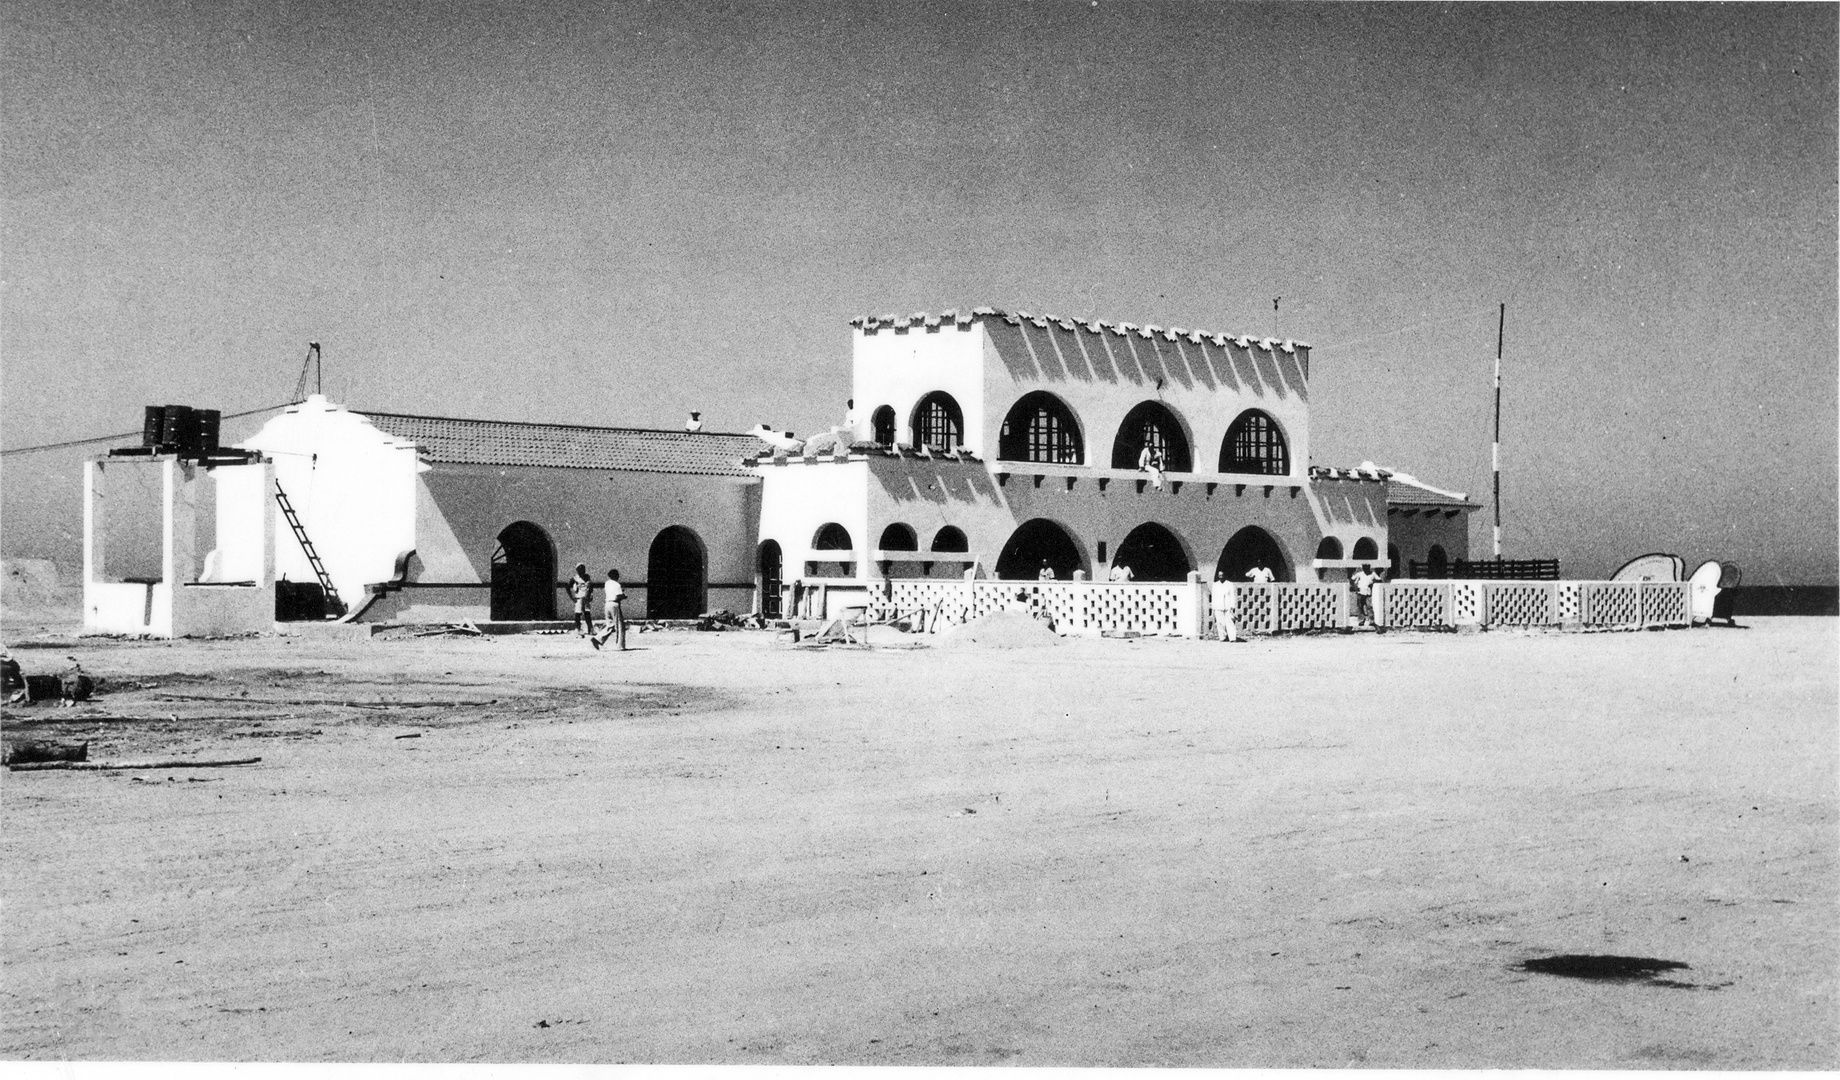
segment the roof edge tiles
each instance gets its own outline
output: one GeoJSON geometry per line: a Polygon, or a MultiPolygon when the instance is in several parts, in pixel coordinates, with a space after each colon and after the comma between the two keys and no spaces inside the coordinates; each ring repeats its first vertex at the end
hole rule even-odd
{"type": "Polygon", "coordinates": [[[414,446],[419,456],[432,463],[539,467],[744,477],[756,475],[741,464],[760,444],[753,434],[703,432],[444,417],[351,410],[386,434],[414,446]]]}
{"type": "Polygon", "coordinates": [[[1089,318],[1033,313],[1019,309],[1007,309],[991,306],[978,306],[968,311],[952,308],[935,315],[922,312],[906,315],[863,315],[848,320],[850,325],[870,335],[885,329],[906,331],[918,326],[933,331],[948,323],[963,329],[982,319],[999,319],[1010,325],[1020,325],[1025,321],[1038,328],[1053,326],[1070,333],[1080,331],[1095,335],[1109,331],[1118,336],[1134,334],[1145,339],[1160,337],[1167,341],[1186,340],[1195,345],[1205,341],[1223,349],[1229,341],[1241,349],[1254,348],[1269,352],[1275,349],[1288,353],[1313,347],[1306,341],[1207,331],[1089,318]]]}

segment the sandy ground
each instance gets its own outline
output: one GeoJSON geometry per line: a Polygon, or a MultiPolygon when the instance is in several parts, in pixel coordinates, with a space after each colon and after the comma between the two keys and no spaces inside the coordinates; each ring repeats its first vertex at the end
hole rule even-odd
{"type": "Polygon", "coordinates": [[[261,765],[210,770],[4,774],[4,1019],[0,1057],[41,1059],[1281,1066],[1833,1068],[1837,1066],[1837,620],[1782,618],[1743,630],[1308,637],[1248,643],[1081,641],[1040,649],[789,650],[765,634],[645,634],[632,654],[594,654],[574,638],[111,643],[15,652],[32,671],[73,652],[110,682],[95,711],[178,720],[82,723],[42,707],[14,713],[7,732],[82,735],[96,761],[262,755],[261,765]],[[1517,964],[1550,953],[1615,953],[1688,963],[1664,981],[1595,982],[1526,973],[1517,964]]]}

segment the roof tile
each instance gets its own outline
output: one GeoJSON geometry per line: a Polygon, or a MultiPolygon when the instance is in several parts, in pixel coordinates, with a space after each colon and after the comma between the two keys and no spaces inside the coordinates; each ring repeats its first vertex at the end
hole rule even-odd
{"type": "Polygon", "coordinates": [[[752,435],[618,428],[433,417],[373,412],[359,413],[374,425],[394,437],[416,444],[418,455],[435,463],[555,467],[743,477],[756,475],[741,464],[741,458],[754,456],[764,445],[752,435]]]}

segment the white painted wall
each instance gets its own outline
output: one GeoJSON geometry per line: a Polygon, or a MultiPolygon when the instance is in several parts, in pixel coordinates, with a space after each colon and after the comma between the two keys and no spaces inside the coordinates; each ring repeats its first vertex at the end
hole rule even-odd
{"type": "MultiPolygon", "coordinates": [[[[416,548],[416,478],[420,469],[412,444],[402,442],[377,429],[368,420],[316,395],[273,418],[240,446],[261,451],[274,460],[277,483],[284,489],[345,604],[354,607],[362,602],[366,585],[390,579],[398,553],[416,548]]],[[[293,581],[316,581],[309,563],[276,505],[276,572],[293,581]]]]}
{"type": "Polygon", "coordinates": [[[810,544],[818,528],[829,521],[842,525],[850,534],[855,554],[854,578],[868,581],[867,555],[880,533],[871,534],[868,516],[869,463],[861,460],[842,462],[822,458],[810,463],[795,458],[783,465],[762,462],[757,468],[762,480],[760,540],[774,539],[781,546],[784,578],[788,583],[802,576],[806,561],[835,561],[833,552],[813,553],[810,544]]]}
{"type": "Polygon", "coordinates": [[[964,447],[983,455],[995,454],[994,440],[987,447],[980,435],[988,426],[985,422],[984,375],[985,336],[981,320],[962,325],[948,320],[933,329],[918,324],[906,330],[884,329],[869,334],[860,328],[853,330],[853,395],[858,426],[855,437],[865,442],[873,437],[872,416],[881,405],[893,406],[897,421],[897,442],[912,446],[912,412],[921,398],[937,389],[952,395],[964,413],[964,447]]]}

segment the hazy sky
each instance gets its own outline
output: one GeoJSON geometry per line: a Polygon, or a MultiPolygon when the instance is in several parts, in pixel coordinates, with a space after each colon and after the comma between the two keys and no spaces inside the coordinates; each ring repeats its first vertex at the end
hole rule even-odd
{"type": "MultiPolygon", "coordinates": [[[[142,404],[176,402],[236,411],[286,400],[310,338],[324,343],[328,394],[357,408],[670,428],[696,407],[720,430],[828,425],[848,394],[849,316],[986,304],[1221,331],[1273,331],[1272,297],[1282,296],[1279,331],[1317,344],[1311,383],[1316,464],[1383,463],[1486,497],[1496,303],[1507,302],[1503,486],[1509,557],[1561,556],[1570,576],[1603,574],[1645,550],[1738,560],[1751,584],[1836,581],[1836,8],[1827,5],[1643,6],[1272,4],[462,4],[14,0],[5,6],[0,411],[6,448],[137,428],[142,404]]],[[[4,458],[6,553],[32,553],[34,525],[80,499],[53,453],[4,458]]],[[[1487,554],[1486,510],[1473,549],[1487,554]]]]}

